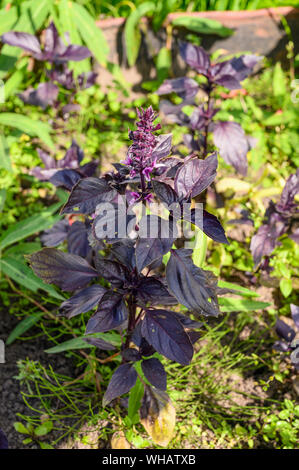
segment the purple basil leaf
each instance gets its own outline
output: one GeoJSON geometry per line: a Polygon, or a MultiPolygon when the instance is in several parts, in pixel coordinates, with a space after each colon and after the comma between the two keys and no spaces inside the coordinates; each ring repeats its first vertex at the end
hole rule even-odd
{"type": "Polygon", "coordinates": [[[77,170],[79,173],[84,175],[84,177],[90,177],[94,175],[98,166],[99,162],[98,160],[97,160],[86,163],[85,165],[79,167],[77,170]]]}
{"type": "Polygon", "coordinates": [[[204,110],[203,106],[198,106],[193,112],[190,118],[190,125],[191,129],[199,131],[203,129],[206,123],[206,119],[203,110],[204,112],[204,110]]]}
{"type": "Polygon", "coordinates": [[[95,261],[95,265],[98,272],[100,276],[106,279],[110,282],[113,287],[121,287],[126,280],[130,278],[130,273],[128,269],[124,266],[118,262],[110,260],[97,256],[95,261]]]}
{"type": "Polygon", "coordinates": [[[159,95],[169,94],[173,92],[178,94],[181,98],[185,99],[189,99],[194,97],[197,93],[199,89],[199,86],[195,80],[187,77],[181,77],[174,79],[169,79],[165,80],[163,84],[159,88],[156,93],[159,95]]]}
{"type": "Polygon", "coordinates": [[[292,342],[291,346],[294,350],[292,352],[290,356],[291,362],[295,367],[298,372],[299,368],[299,340],[296,340],[292,342]]]}
{"type": "Polygon", "coordinates": [[[182,42],[184,43],[180,43],[180,52],[181,56],[186,63],[200,74],[207,75],[208,71],[210,67],[210,61],[209,57],[203,48],[194,45],[190,43],[182,42]]]}
{"type": "Polygon", "coordinates": [[[90,177],[81,180],[76,184],[71,193],[67,202],[61,212],[62,214],[71,213],[78,213],[89,214],[94,212],[99,203],[112,201],[117,194],[115,190],[110,187],[104,178],[98,178],[90,177]]]}
{"type": "Polygon", "coordinates": [[[299,191],[299,168],[296,173],[289,176],[287,180],[280,199],[276,206],[276,210],[283,214],[285,213],[286,216],[291,215],[293,209],[294,209],[298,206],[294,202],[294,198],[299,191]]]}
{"type": "Polygon", "coordinates": [[[146,378],[152,385],[161,390],[167,390],[167,378],[166,373],[164,367],[160,361],[156,358],[149,358],[151,359],[143,360],[141,363],[142,370],[146,378]]]}
{"type": "Polygon", "coordinates": [[[199,151],[201,148],[200,138],[196,138],[191,134],[184,134],[183,137],[184,144],[187,146],[190,151],[195,152],[199,151]]]}
{"type": "Polygon", "coordinates": [[[78,77],[78,82],[80,89],[86,89],[92,86],[96,83],[96,79],[98,75],[97,73],[93,72],[89,72],[85,73],[81,73],[78,77]]]}
{"type": "Polygon", "coordinates": [[[85,313],[93,309],[99,302],[103,296],[106,290],[103,286],[97,284],[86,288],[81,290],[67,300],[62,303],[59,308],[59,313],[67,318],[71,318],[81,313],[85,313]]]}
{"type": "Polygon", "coordinates": [[[178,196],[174,190],[171,186],[163,182],[152,180],[152,183],[153,189],[156,195],[162,202],[166,204],[167,208],[173,204],[177,203],[179,199],[178,196]]]}
{"type": "Polygon", "coordinates": [[[193,354],[193,348],[188,336],[185,331],[182,325],[171,312],[160,309],[155,310],[151,309],[147,309],[142,323],[141,330],[142,335],[156,350],[158,352],[168,358],[181,364],[186,365],[191,362],[193,354]]]}
{"type": "Polygon", "coordinates": [[[213,134],[214,142],[219,149],[220,156],[224,159],[227,164],[231,165],[241,174],[245,176],[247,173],[248,162],[247,164],[247,153],[249,149],[249,146],[247,138],[242,128],[238,123],[227,121],[220,121],[214,124],[213,134]]]}
{"type": "Polygon", "coordinates": [[[223,228],[217,217],[204,210],[197,210],[193,208],[192,210],[183,217],[187,220],[198,226],[207,236],[217,242],[222,243],[229,244],[227,239],[223,228]]]}
{"type": "Polygon", "coordinates": [[[90,344],[100,349],[101,350],[114,350],[117,348],[114,345],[106,341],[101,338],[91,337],[84,337],[83,340],[89,344],[90,344]]]}
{"type": "Polygon", "coordinates": [[[275,247],[277,243],[277,231],[275,226],[266,225],[262,225],[258,230],[258,232],[252,237],[250,247],[251,253],[252,253],[255,265],[259,264],[263,256],[270,256],[275,247]]]}
{"type": "Polygon", "coordinates": [[[177,237],[175,226],[164,219],[155,215],[148,215],[141,218],[139,225],[139,237],[136,244],[136,265],[139,272],[140,272],[154,261],[168,252],[177,237]]]}
{"type": "Polygon", "coordinates": [[[166,268],[166,277],[169,290],[177,299],[180,303],[184,305],[192,311],[207,316],[216,316],[220,313],[217,304],[216,287],[210,284],[209,273],[194,265],[191,259],[192,250],[180,249],[176,250],[171,250],[171,255],[166,268]]]}
{"type": "Polygon", "coordinates": [[[68,243],[68,252],[74,254],[78,255],[84,258],[86,258],[91,249],[88,238],[88,234],[89,232],[87,227],[85,223],[79,221],[75,221],[69,229],[67,237],[68,243]]]}
{"type": "Polygon", "coordinates": [[[225,75],[215,80],[215,83],[229,89],[230,90],[241,89],[242,87],[238,80],[234,77],[229,75],[225,75]]]}
{"type": "Polygon", "coordinates": [[[55,174],[49,178],[49,181],[55,186],[64,188],[69,191],[72,191],[73,187],[80,181],[82,177],[80,175],[76,170],[68,169],[64,169],[62,170],[56,170],[55,174]]]}
{"type": "Polygon", "coordinates": [[[57,285],[62,289],[68,291],[73,291],[82,287],[83,287],[94,278],[98,276],[96,271],[90,266],[86,260],[76,255],[66,253],[54,248],[45,248],[27,257],[29,258],[30,264],[36,275],[49,284],[53,283],[57,285]]]}
{"type": "Polygon", "coordinates": [[[155,148],[153,149],[152,158],[153,160],[157,159],[159,161],[160,159],[168,156],[171,150],[172,142],[172,134],[166,134],[162,135],[159,135],[156,139],[156,143],[157,141],[155,148]]]}
{"type": "Polygon", "coordinates": [[[289,343],[292,342],[292,341],[296,335],[296,332],[288,325],[283,321],[279,319],[278,319],[276,323],[275,328],[277,335],[279,336],[289,343]]]}
{"type": "Polygon", "coordinates": [[[37,89],[29,88],[19,95],[22,100],[27,104],[43,107],[41,108],[45,109],[48,105],[53,105],[58,95],[59,90],[57,86],[49,82],[47,82],[38,85],[37,89]]]}
{"type": "Polygon", "coordinates": [[[214,180],[216,176],[216,172],[218,163],[217,158],[217,153],[215,152],[204,160],[201,160],[196,157],[186,158],[187,161],[179,168],[175,177],[174,186],[175,190],[180,197],[184,198],[195,197],[206,189],[214,180]]]}
{"type": "Polygon", "coordinates": [[[55,63],[62,63],[70,61],[80,61],[85,59],[91,57],[91,53],[89,49],[87,47],[75,45],[71,45],[67,46],[64,52],[60,55],[57,54],[54,58],[55,63]]]}
{"type": "Polygon", "coordinates": [[[45,169],[52,169],[56,168],[56,162],[54,158],[52,157],[47,153],[42,150],[43,149],[38,148],[37,151],[40,158],[43,162],[45,166],[45,169]]]}
{"type": "Polygon", "coordinates": [[[68,232],[70,228],[70,226],[68,220],[61,220],[54,224],[52,228],[45,231],[43,233],[40,238],[44,246],[49,247],[55,247],[59,245],[66,240],[68,232]]]}
{"type": "Polygon", "coordinates": [[[123,298],[123,296],[113,291],[107,291],[103,296],[100,301],[98,308],[94,316],[90,318],[87,324],[86,330],[85,334],[88,334],[100,332],[105,332],[116,328],[120,326],[127,320],[128,312],[125,304],[123,298]]]}
{"type": "Polygon", "coordinates": [[[165,114],[168,120],[183,126],[185,125],[187,126],[189,125],[190,119],[182,110],[182,108],[188,103],[184,102],[178,105],[173,105],[170,101],[166,100],[161,100],[160,105],[160,111],[165,114]]]}
{"type": "Polygon", "coordinates": [[[126,393],[135,385],[137,378],[137,373],[133,365],[129,364],[121,364],[116,370],[112,376],[107,389],[103,398],[103,407],[104,407],[116,398],[126,393]]]}
{"type": "Polygon", "coordinates": [[[193,346],[201,337],[201,333],[194,331],[188,331],[187,333],[189,337],[192,344],[193,346]]]}
{"type": "Polygon", "coordinates": [[[14,47],[19,47],[29,52],[36,58],[39,60],[41,59],[42,55],[39,41],[34,35],[26,33],[20,32],[15,32],[11,31],[6,33],[1,36],[1,41],[4,43],[14,47]]]}
{"type": "Polygon", "coordinates": [[[173,312],[173,313],[183,326],[184,328],[193,329],[201,328],[203,326],[203,322],[200,322],[193,320],[185,315],[181,314],[177,312],[173,312]]]}
{"type": "Polygon", "coordinates": [[[161,281],[153,277],[143,277],[140,282],[137,289],[137,301],[143,305],[149,303],[152,305],[177,305],[177,300],[169,293],[167,289],[161,281]]]}
{"type": "Polygon", "coordinates": [[[137,349],[133,348],[127,348],[122,351],[122,356],[125,361],[130,362],[136,362],[140,360],[141,360],[141,355],[137,349]]]}
{"type": "Polygon", "coordinates": [[[63,159],[59,160],[57,163],[60,168],[64,168],[77,169],[84,157],[84,153],[75,140],[73,139],[71,145],[66,152],[66,153],[63,159]]]}
{"type": "Polygon", "coordinates": [[[299,331],[299,306],[293,305],[295,304],[290,304],[291,312],[293,320],[295,324],[299,331]]]}
{"type": "Polygon", "coordinates": [[[136,264],[135,253],[134,241],[129,239],[124,239],[124,240],[114,243],[111,248],[111,251],[114,257],[122,264],[131,270],[133,270],[134,269],[136,264]]]}
{"type": "Polygon", "coordinates": [[[2,430],[1,428],[0,431],[0,449],[8,449],[8,441],[6,436],[2,430]]]}

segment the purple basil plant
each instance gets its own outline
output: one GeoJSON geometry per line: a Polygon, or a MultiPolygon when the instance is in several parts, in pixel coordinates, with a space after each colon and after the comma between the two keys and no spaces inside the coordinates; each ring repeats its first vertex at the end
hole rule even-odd
{"type": "Polygon", "coordinates": [[[65,155],[62,159],[57,160],[41,149],[37,149],[39,155],[44,164],[44,168],[37,166],[30,173],[41,181],[49,181],[57,187],[62,187],[70,192],[72,188],[80,179],[91,176],[95,173],[99,162],[96,160],[83,165],[81,163],[84,157],[84,152],[78,145],[74,139],[73,139],[72,143],[65,155]]]}
{"type": "Polygon", "coordinates": [[[41,83],[35,88],[29,88],[19,95],[25,103],[45,108],[49,106],[59,107],[58,97],[59,91],[59,85],[72,92],[69,98],[69,103],[61,109],[63,114],[79,110],[81,107],[73,102],[75,93],[79,90],[92,86],[95,82],[97,76],[94,72],[82,73],[75,79],[73,71],[69,69],[67,63],[70,61],[80,61],[90,57],[91,53],[87,47],[69,44],[65,45],[63,41],[59,36],[53,21],[44,32],[44,44],[41,44],[37,37],[31,34],[27,33],[13,31],[5,33],[0,37],[3,43],[22,48],[38,61],[47,62],[51,64],[51,70],[46,71],[49,81],[41,83]]]}
{"type": "Polygon", "coordinates": [[[254,144],[254,140],[246,135],[240,124],[230,121],[218,121],[213,119],[219,110],[214,104],[213,93],[218,85],[222,86],[230,90],[241,89],[241,83],[253,70],[255,66],[262,58],[254,55],[243,55],[227,60],[211,63],[210,57],[201,47],[186,43],[180,43],[180,54],[184,61],[199,74],[206,78],[206,83],[199,83],[192,78],[184,77],[173,79],[167,79],[160,87],[157,92],[160,96],[175,93],[183,100],[178,106],[167,100],[161,100],[160,109],[170,120],[181,125],[189,127],[191,133],[184,135],[184,143],[192,152],[202,152],[204,157],[209,149],[208,135],[212,131],[215,146],[218,147],[220,155],[227,164],[231,165],[242,175],[247,175],[247,153],[254,144]],[[207,98],[205,103],[197,105],[194,99],[200,90],[205,94],[207,98]],[[182,109],[187,105],[194,105],[195,109],[189,117],[182,109]]]}
{"type": "Polygon", "coordinates": [[[193,355],[193,344],[198,339],[203,317],[217,317],[220,313],[217,296],[227,292],[217,286],[217,279],[211,272],[201,269],[192,262],[192,249],[175,247],[178,236],[176,224],[184,221],[190,224],[202,220],[201,229],[215,241],[227,243],[223,228],[215,216],[190,205],[191,200],[205,190],[215,180],[217,168],[217,156],[215,152],[202,161],[192,155],[184,159],[169,157],[171,150],[171,135],[155,135],[160,126],[154,124],[156,116],[151,107],[146,110],[138,110],[137,129],[128,133],[132,143],[123,162],[114,165],[114,170],[98,178],[92,177],[81,179],[74,185],[68,200],[62,210],[62,214],[76,214],[85,219],[90,249],[84,253],[73,248],[70,254],[54,247],[67,238],[70,245],[77,241],[76,230],[82,230],[83,222],[72,224],[74,241],[70,240],[70,230],[65,221],[60,222],[60,233],[48,231],[44,236],[44,240],[49,246],[28,257],[33,271],[47,283],[52,283],[73,295],[61,304],[59,312],[69,318],[96,309],[87,321],[84,340],[102,350],[113,351],[117,347],[102,334],[114,329],[119,333],[121,341],[120,355],[121,363],[114,373],[103,398],[104,406],[131,390],[139,379],[144,386],[145,390],[140,412],[143,417],[151,413],[157,396],[164,403],[169,400],[165,392],[167,382],[165,369],[155,352],[185,366],[191,362],[193,355]],[[155,200],[170,208],[168,219],[150,212],[155,200]],[[188,311],[183,314],[170,308],[178,303],[184,305],[188,311]],[[169,259],[164,271],[163,257],[169,253],[169,259]],[[147,229],[153,226],[157,229],[153,237],[147,229]],[[182,210],[186,204],[189,210],[182,210]],[[135,368],[138,363],[142,369],[135,368]]]}
{"type": "Polygon", "coordinates": [[[279,237],[287,233],[297,243],[299,242],[298,231],[294,227],[294,223],[299,212],[299,206],[294,199],[299,190],[299,168],[296,173],[289,176],[287,180],[278,203],[271,201],[265,214],[265,219],[263,225],[260,226],[257,233],[252,237],[250,247],[254,260],[256,266],[260,263],[263,257],[266,257],[265,262],[272,253],[274,249],[279,243],[279,237]]]}
{"type": "Polygon", "coordinates": [[[0,427],[0,450],[3,449],[8,449],[8,441],[6,436],[0,427]]]}
{"type": "Polygon", "coordinates": [[[281,339],[274,343],[274,349],[281,352],[289,352],[291,353],[290,357],[292,365],[293,364],[297,371],[299,371],[299,306],[292,304],[290,305],[292,318],[295,326],[295,330],[291,327],[282,320],[278,319],[276,323],[275,328],[277,334],[281,339]]]}

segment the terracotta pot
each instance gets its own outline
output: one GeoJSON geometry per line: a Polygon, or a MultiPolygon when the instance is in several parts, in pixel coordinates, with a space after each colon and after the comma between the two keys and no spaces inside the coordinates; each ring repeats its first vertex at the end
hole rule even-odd
{"type": "MultiPolygon", "coordinates": [[[[285,17],[291,29],[295,46],[295,52],[299,53],[299,30],[298,26],[299,16],[299,10],[292,7],[280,7],[250,11],[217,11],[193,13],[172,13],[168,16],[168,20],[175,18],[188,16],[213,19],[234,30],[234,34],[226,39],[215,35],[208,35],[202,36],[202,45],[209,53],[221,48],[229,53],[235,53],[244,51],[261,54],[284,63],[286,62],[286,46],[288,39],[280,20],[281,16],[285,17]]],[[[110,49],[109,60],[120,65],[126,79],[133,84],[136,91],[140,91],[142,82],[155,78],[155,69],[153,59],[161,47],[165,46],[166,34],[163,28],[156,34],[150,29],[147,19],[143,19],[143,36],[140,50],[136,65],[131,68],[127,66],[123,33],[125,18],[110,18],[97,21],[97,25],[101,28],[108,42],[110,49]]],[[[178,58],[177,40],[172,40],[173,73],[176,77],[185,74],[185,66],[178,58]]],[[[111,77],[108,72],[101,69],[101,74],[107,75],[107,80],[111,82],[111,77]]],[[[184,33],[181,29],[179,36],[183,37],[184,33]]]]}

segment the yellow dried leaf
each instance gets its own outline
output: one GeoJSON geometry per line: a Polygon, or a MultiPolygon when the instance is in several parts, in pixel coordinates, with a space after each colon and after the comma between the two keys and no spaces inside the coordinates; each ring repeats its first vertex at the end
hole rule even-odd
{"type": "Polygon", "coordinates": [[[250,190],[252,185],[249,183],[245,181],[241,180],[237,178],[231,178],[227,177],[229,178],[223,178],[218,181],[216,185],[217,191],[219,192],[223,192],[227,190],[228,189],[232,189],[236,192],[246,193],[250,190]]]}
{"type": "Polygon", "coordinates": [[[174,407],[170,399],[166,393],[153,387],[146,386],[140,410],[140,416],[141,422],[147,432],[156,444],[166,448],[173,436],[175,426],[176,412],[174,407]]]}

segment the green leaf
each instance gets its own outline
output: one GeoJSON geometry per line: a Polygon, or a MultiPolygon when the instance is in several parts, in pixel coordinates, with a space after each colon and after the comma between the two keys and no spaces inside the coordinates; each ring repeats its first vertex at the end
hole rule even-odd
{"type": "Polygon", "coordinates": [[[264,309],[272,304],[269,303],[260,301],[259,301],[244,299],[223,298],[219,298],[218,300],[221,308],[219,309],[223,312],[229,312],[248,311],[252,311],[264,309]]]}
{"type": "Polygon", "coordinates": [[[0,259],[0,272],[2,272],[16,282],[33,291],[33,292],[37,292],[39,288],[47,292],[51,296],[60,300],[65,300],[65,298],[61,295],[51,286],[44,283],[41,279],[37,277],[29,267],[22,261],[15,257],[6,256],[0,259]]]}
{"type": "Polygon", "coordinates": [[[40,138],[49,148],[54,148],[54,144],[50,136],[51,128],[49,124],[36,120],[34,120],[26,116],[14,113],[0,113],[0,124],[6,126],[13,127],[18,129],[22,132],[31,136],[36,136],[40,138]]]}
{"type": "Polygon", "coordinates": [[[273,90],[273,95],[276,96],[283,96],[287,93],[286,86],[286,78],[284,72],[281,67],[281,65],[278,61],[275,65],[273,75],[273,80],[272,84],[273,90]]]}
{"type": "Polygon", "coordinates": [[[9,248],[5,251],[5,256],[9,255],[13,255],[18,257],[22,259],[23,260],[24,259],[24,255],[31,254],[41,249],[41,243],[37,242],[28,242],[22,243],[22,242],[9,248]]]}
{"type": "Polygon", "coordinates": [[[52,431],[53,427],[53,422],[51,421],[46,421],[42,423],[42,424],[35,428],[34,433],[35,435],[40,437],[43,436],[47,435],[48,433],[52,431]]]}
{"type": "Polygon", "coordinates": [[[54,216],[51,215],[61,207],[61,203],[58,203],[51,206],[44,211],[38,214],[32,216],[15,224],[5,231],[0,238],[0,250],[2,250],[8,246],[20,240],[24,239],[41,231],[45,230],[50,227],[58,220],[62,217],[58,215],[54,216]]]}
{"type": "Polygon", "coordinates": [[[138,24],[142,16],[146,15],[149,11],[154,11],[156,6],[154,2],[145,2],[140,5],[133,11],[130,14],[126,21],[125,28],[125,38],[127,57],[129,65],[133,66],[136,62],[140,46],[141,39],[141,35],[138,26],[138,24]]]}
{"type": "Polygon", "coordinates": [[[20,422],[15,422],[14,425],[15,430],[20,433],[25,434],[29,434],[29,432],[27,428],[20,422]]]}
{"type": "Polygon", "coordinates": [[[137,424],[139,421],[139,416],[138,412],[141,405],[141,401],[144,393],[144,388],[142,383],[139,378],[138,378],[135,385],[134,386],[131,390],[129,395],[128,410],[128,416],[133,424],[137,424]],[[137,416],[137,420],[136,422],[136,418],[137,416]]]}
{"type": "Polygon", "coordinates": [[[0,135],[0,168],[3,168],[10,172],[12,171],[12,168],[9,156],[9,151],[4,134],[0,135]]]}
{"type": "Polygon", "coordinates": [[[236,284],[220,280],[218,282],[218,286],[221,288],[225,288],[234,290],[242,295],[248,297],[259,297],[259,294],[255,292],[243,287],[236,284]]]}
{"type": "Polygon", "coordinates": [[[43,449],[53,449],[55,448],[51,445],[47,443],[43,442],[39,442],[40,448],[43,449]]]}
{"type": "Polygon", "coordinates": [[[21,336],[40,320],[40,319],[43,315],[43,313],[38,313],[40,314],[35,314],[25,318],[15,327],[8,337],[6,341],[6,345],[9,345],[13,343],[17,338],[21,336]]]}
{"type": "Polygon", "coordinates": [[[172,25],[174,26],[183,27],[189,30],[197,33],[208,34],[215,34],[220,36],[225,37],[229,36],[233,34],[233,30],[230,29],[223,26],[220,22],[206,18],[196,18],[187,16],[185,17],[180,17],[172,19],[172,25]]]}
{"type": "MultiPolygon", "coordinates": [[[[54,354],[70,350],[82,349],[86,348],[90,348],[95,347],[83,340],[86,336],[83,336],[66,341],[44,351],[50,354],[54,354]]],[[[116,346],[120,346],[121,342],[118,334],[113,332],[107,333],[99,333],[87,336],[91,337],[100,338],[116,346]]]]}
{"type": "Polygon", "coordinates": [[[0,189],[0,213],[1,213],[4,207],[4,206],[6,199],[7,192],[6,189],[0,189]]]}
{"type": "Polygon", "coordinates": [[[83,6],[73,2],[68,2],[69,9],[72,9],[72,14],[76,25],[83,40],[94,56],[102,66],[106,66],[107,62],[107,58],[109,53],[109,47],[105,37],[102,31],[96,24],[93,18],[83,6]]]}
{"type": "Polygon", "coordinates": [[[18,89],[24,78],[25,67],[22,68],[17,70],[16,70],[5,83],[4,91],[5,95],[5,99],[6,99],[18,89]]]}
{"type": "Polygon", "coordinates": [[[171,52],[168,48],[164,47],[160,49],[160,50],[157,57],[156,62],[157,77],[158,81],[162,83],[167,77],[172,63],[171,52]]]}
{"type": "Polygon", "coordinates": [[[280,289],[284,297],[288,297],[291,293],[293,288],[292,287],[292,281],[293,280],[284,278],[280,280],[280,289]]]}

